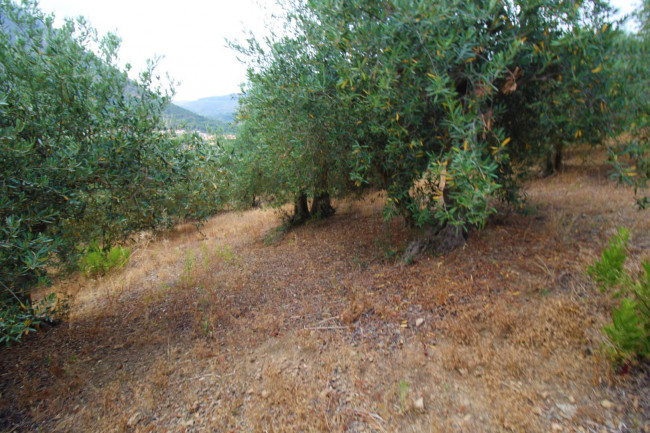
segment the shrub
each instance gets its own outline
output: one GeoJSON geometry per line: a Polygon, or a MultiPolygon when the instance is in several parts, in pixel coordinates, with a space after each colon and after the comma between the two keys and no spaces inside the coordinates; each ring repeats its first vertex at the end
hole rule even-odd
{"type": "Polygon", "coordinates": [[[68,300],[65,298],[58,298],[53,292],[35,306],[19,302],[0,302],[0,344],[4,344],[9,345],[13,342],[19,342],[22,336],[34,331],[44,322],[50,323],[54,322],[55,318],[67,315],[69,308],[68,300]]]}
{"type": "Polygon", "coordinates": [[[115,268],[119,269],[129,262],[130,254],[130,248],[117,245],[105,250],[100,249],[97,242],[93,242],[87,250],[80,260],[80,267],[82,271],[87,277],[94,276],[103,276],[111,270],[115,268]]]}
{"type": "Polygon", "coordinates": [[[601,291],[612,291],[614,296],[622,298],[618,307],[613,309],[612,316],[612,323],[604,327],[604,331],[611,343],[611,354],[615,361],[624,362],[637,360],[646,361],[650,360],[650,261],[644,261],[639,275],[631,275],[623,266],[627,256],[627,247],[629,239],[629,231],[625,229],[619,229],[618,233],[609,242],[609,246],[603,252],[600,259],[588,268],[588,272],[595,280],[601,291]]]}

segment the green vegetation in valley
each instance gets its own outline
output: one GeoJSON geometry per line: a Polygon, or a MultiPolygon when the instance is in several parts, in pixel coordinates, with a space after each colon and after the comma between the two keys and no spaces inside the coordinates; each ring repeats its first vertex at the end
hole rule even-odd
{"type": "Polygon", "coordinates": [[[179,101],[175,104],[201,116],[212,119],[218,120],[225,123],[232,123],[238,104],[239,94],[230,94],[226,95],[207,97],[192,101],[179,101]]]}
{"type": "Polygon", "coordinates": [[[163,113],[166,125],[171,129],[175,130],[196,131],[204,133],[217,134],[235,134],[236,130],[231,121],[225,121],[202,116],[172,103],[165,108],[163,113]]]}

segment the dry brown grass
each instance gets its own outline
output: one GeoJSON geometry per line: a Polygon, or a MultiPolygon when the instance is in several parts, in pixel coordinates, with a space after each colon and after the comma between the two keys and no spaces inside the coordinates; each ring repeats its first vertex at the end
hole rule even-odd
{"type": "Polygon", "coordinates": [[[606,432],[650,430],[648,382],[642,372],[621,376],[613,373],[599,351],[604,339],[599,331],[613,302],[596,291],[584,273],[618,225],[632,229],[632,251],[647,258],[650,247],[650,217],[633,209],[631,191],[613,186],[598,166],[579,165],[549,179],[532,181],[528,186],[530,215],[509,215],[472,234],[465,247],[443,257],[425,256],[411,266],[396,265],[391,255],[410,238],[398,220],[387,226],[381,219],[382,194],[371,194],[361,201],[342,201],[334,217],[279,235],[277,214],[268,210],[224,213],[210,220],[199,232],[190,224],[182,226],[158,240],[144,238],[133,246],[132,260],[126,268],[96,281],[77,277],[62,282],[55,288],[73,295],[74,304],[69,322],[29,337],[21,346],[0,350],[0,431],[123,432],[325,432],[551,432],[606,432]]]}

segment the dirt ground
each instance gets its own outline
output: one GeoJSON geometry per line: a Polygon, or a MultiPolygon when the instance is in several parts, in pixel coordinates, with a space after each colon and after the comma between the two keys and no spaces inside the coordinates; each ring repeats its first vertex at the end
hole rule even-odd
{"type": "Polygon", "coordinates": [[[62,324],[26,337],[21,345],[0,349],[0,432],[650,432],[650,378],[641,367],[622,374],[612,369],[603,353],[602,325],[607,323],[613,300],[598,292],[584,272],[621,225],[632,230],[630,269],[639,269],[639,260],[650,256],[650,214],[635,210],[632,191],[613,185],[601,166],[580,164],[550,178],[531,181],[526,188],[528,199],[526,214],[508,213],[492,219],[484,230],[472,232],[465,246],[444,256],[425,255],[409,266],[396,260],[411,235],[399,220],[383,223],[381,193],[367,195],[364,200],[338,202],[336,216],[284,233],[277,230],[281,220],[271,209],[224,213],[211,219],[199,232],[189,224],[155,240],[144,235],[134,244],[130,265],[97,281],[78,276],[57,283],[53,290],[72,295],[71,317],[62,324]]]}

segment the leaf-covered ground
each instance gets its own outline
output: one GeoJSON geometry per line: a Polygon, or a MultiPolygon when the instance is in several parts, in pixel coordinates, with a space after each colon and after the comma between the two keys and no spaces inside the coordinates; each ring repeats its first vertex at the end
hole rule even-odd
{"type": "Polygon", "coordinates": [[[495,217],[483,231],[473,232],[464,247],[444,256],[423,256],[411,265],[402,265],[395,259],[410,237],[398,220],[387,226],[381,218],[382,195],[370,194],[364,200],[339,202],[335,216],[283,234],[276,230],[281,221],[272,210],[225,213],[210,220],[200,234],[189,224],[160,239],[142,238],[135,243],[130,265],[99,280],[78,277],[60,282],[54,289],[72,294],[72,316],[63,324],[27,337],[21,346],[0,349],[0,431],[135,432],[604,432],[650,431],[650,398],[648,373],[639,368],[624,374],[612,371],[602,352],[601,328],[614,301],[599,293],[584,273],[619,225],[631,229],[632,269],[650,252],[650,214],[635,211],[631,191],[613,186],[602,167],[580,164],[550,178],[532,181],[527,187],[528,213],[495,217]]]}

